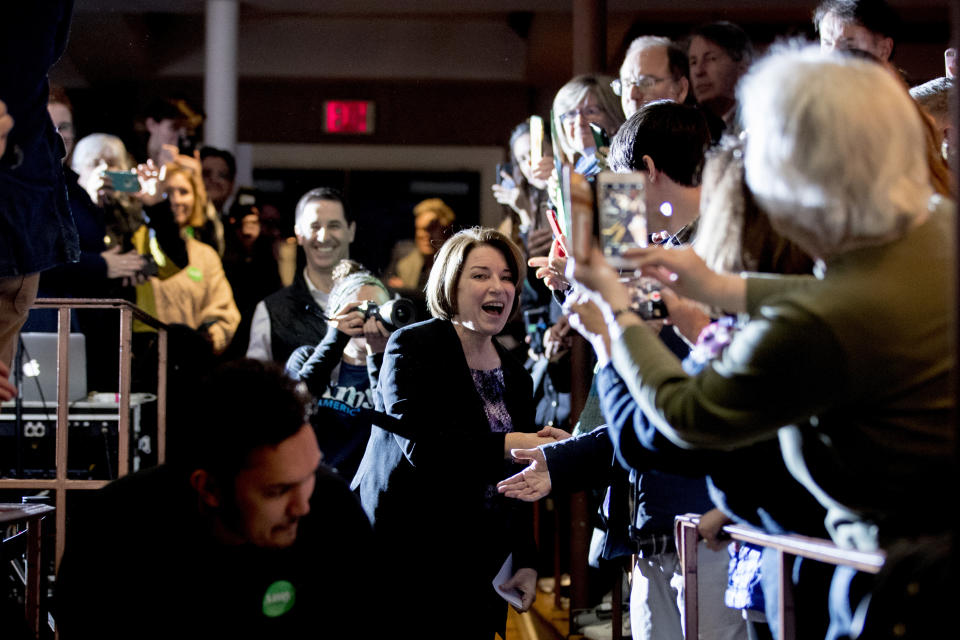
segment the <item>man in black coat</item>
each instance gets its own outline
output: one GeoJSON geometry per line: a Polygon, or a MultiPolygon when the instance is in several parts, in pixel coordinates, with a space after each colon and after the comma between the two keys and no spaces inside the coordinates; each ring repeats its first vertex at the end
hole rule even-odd
{"type": "Polygon", "coordinates": [[[64,156],[64,147],[47,111],[49,88],[47,73],[65,49],[73,4],[72,0],[60,0],[42,3],[7,3],[0,25],[0,145],[0,239],[0,380],[4,382],[3,398],[9,394],[5,370],[12,360],[17,336],[36,295],[40,272],[58,264],[76,261],[79,253],[76,229],[69,209],[61,161],[64,156]]]}
{"type": "Polygon", "coordinates": [[[342,637],[375,637],[378,631],[367,615],[372,575],[372,529],[355,497],[341,480],[319,462],[322,457],[306,415],[310,397],[275,364],[241,359],[221,367],[199,391],[200,404],[190,422],[195,445],[179,461],[122,478],[97,492],[72,515],[67,547],[58,575],[55,615],[61,638],[223,638],[342,637]]]}

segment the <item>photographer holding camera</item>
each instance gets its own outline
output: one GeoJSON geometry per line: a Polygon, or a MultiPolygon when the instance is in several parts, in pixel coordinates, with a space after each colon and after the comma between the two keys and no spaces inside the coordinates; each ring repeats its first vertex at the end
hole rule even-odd
{"type": "Polygon", "coordinates": [[[286,364],[288,373],[295,379],[304,381],[318,403],[318,411],[312,420],[325,461],[349,482],[354,474],[365,449],[375,408],[379,403],[376,397],[377,382],[387,340],[394,330],[412,321],[414,310],[412,303],[404,299],[393,300],[382,282],[354,261],[343,260],[333,269],[334,284],[328,300],[328,308],[332,310],[324,338],[315,346],[301,346],[292,353],[286,364]]]}

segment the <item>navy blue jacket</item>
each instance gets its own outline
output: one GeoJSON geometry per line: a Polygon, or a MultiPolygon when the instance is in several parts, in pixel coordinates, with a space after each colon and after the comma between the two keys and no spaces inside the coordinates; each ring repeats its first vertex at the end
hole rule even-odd
{"type": "Polygon", "coordinates": [[[63,141],[56,132],[46,107],[49,93],[48,72],[65,50],[73,0],[52,0],[44,2],[5,2],[3,18],[0,22],[0,97],[15,122],[8,138],[6,151],[0,159],[0,278],[36,273],[61,263],[77,261],[79,255],[77,232],[70,213],[61,161],[64,156],[63,141]]]}
{"type": "Polygon", "coordinates": [[[383,353],[366,356],[367,385],[343,386],[332,377],[335,369],[341,364],[343,352],[352,337],[331,325],[322,341],[315,346],[305,345],[294,350],[286,364],[287,373],[291,378],[304,382],[317,402],[317,410],[311,419],[326,464],[332,467],[348,482],[353,478],[364,453],[372,424],[379,416],[381,425],[383,416],[374,409],[382,406],[377,389],[380,368],[383,360],[383,353]]]}

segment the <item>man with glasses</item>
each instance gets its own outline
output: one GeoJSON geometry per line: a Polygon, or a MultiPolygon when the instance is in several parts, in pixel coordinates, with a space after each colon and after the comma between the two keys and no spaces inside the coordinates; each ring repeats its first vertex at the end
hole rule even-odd
{"type": "Polygon", "coordinates": [[[628,119],[645,104],[654,100],[667,99],[684,104],[689,94],[688,62],[686,54],[668,38],[655,36],[642,36],[633,40],[627,51],[617,79],[612,82],[613,93],[620,96],[624,114],[628,119]]]}

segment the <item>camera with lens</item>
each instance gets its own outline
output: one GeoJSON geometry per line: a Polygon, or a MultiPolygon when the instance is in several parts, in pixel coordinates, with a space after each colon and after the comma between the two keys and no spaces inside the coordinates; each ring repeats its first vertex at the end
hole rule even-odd
{"type": "Polygon", "coordinates": [[[364,319],[375,318],[383,323],[388,330],[393,331],[414,322],[416,317],[416,309],[414,304],[409,300],[402,298],[396,298],[381,305],[369,300],[359,304],[356,309],[364,314],[364,319]]]}

